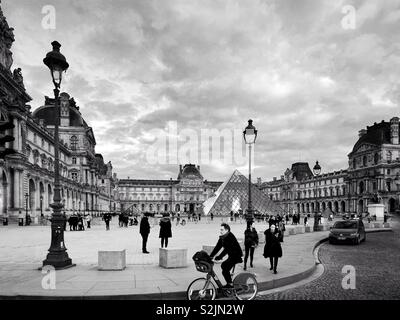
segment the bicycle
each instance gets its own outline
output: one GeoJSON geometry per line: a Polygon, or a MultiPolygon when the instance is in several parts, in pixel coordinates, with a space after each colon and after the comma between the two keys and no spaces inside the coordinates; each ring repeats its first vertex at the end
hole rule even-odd
{"type": "Polygon", "coordinates": [[[204,251],[200,251],[193,256],[193,258],[197,271],[207,274],[205,278],[198,278],[191,282],[187,290],[187,300],[214,300],[219,297],[235,298],[238,300],[253,300],[256,296],[258,292],[258,284],[255,275],[249,272],[241,272],[235,275],[234,273],[235,267],[232,268],[231,273],[233,280],[233,288],[224,288],[222,284],[213,269],[214,262],[213,262],[208,254],[204,251]],[[213,284],[213,279],[218,288],[213,284]],[[200,256],[202,257],[200,259],[196,258],[200,256]]]}

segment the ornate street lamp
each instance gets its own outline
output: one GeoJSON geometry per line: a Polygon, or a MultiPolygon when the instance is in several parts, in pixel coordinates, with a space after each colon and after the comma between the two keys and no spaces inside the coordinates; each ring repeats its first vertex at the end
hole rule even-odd
{"type": "Polygon", "coordinates": [[[46,258],[43,262],[43,266],[51,265],[56,269],[68,268],[73,266],[72,261],[69,257],[64,242],[64,226],[65,218],[61,213],[63,206],[60,191],[61,190],[59,172],[59,123],[60,119],[59,96],[59,91],[62,79],[62,73],[68,69],[69,65],[67,62],[65,57],[60,52],[61,44],[54,40],[52,43],[53,50],[47,54],[43,61],[46,66],[50,69],[53,83],[55,87],[54,91],[55,103],[55,115],[54,138],[54,154],[55,158],[54,163],[54,190],[53,201],[55,202],[50,205],[53,210],[52,216],[50,220],[52,233],[51,240],[51,245],[46,258]]]}
{"type": "MultiPolygon", "coordinates": [[[[318,232],[319,226],[318,219],[319,221],[317,206],[318,201],[317,200],[317,181],[315,181],[315,203],[314,222],[313,230],[318,232]]],[[[320,166],[318,161],[316,161],[316,163],[314,167],[313,168],[313,172],[316,177],[317,177],[320,175],[321,171],[321,166],[320,166]]]]}
{"type": "Polygon", "coordinates": [[[257,131],[256,129],[253,125],[253,120],[250,119],[247,126],[243,132],[243,136],[245,143],[249,145],[249,176],[248,197],[248,207],[246,217],[247,224],[248,224],[254,221],[254,214],[252,205],[251,184],[251,157],[252,145],[256,143],[255,142],[257,137],[257,131]]]}

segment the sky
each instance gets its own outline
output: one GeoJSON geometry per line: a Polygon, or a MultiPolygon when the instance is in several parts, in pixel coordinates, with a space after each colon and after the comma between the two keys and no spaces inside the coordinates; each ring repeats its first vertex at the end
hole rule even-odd
{"type": "Polygon", "coordinates": [[[399,116],[400,88],[400,0],[368,1],[333,0],[135,0],[2,0],[2,8],[10,26],[14,28],[15,40],[13,46],[14,68],[21,67],[27,91],[33,99],[30,104],[34,110],[43,104],[45,95],[52,96],[52,86],[49,73],[42,61],[53,40],[59,41],[70,66],[63,79],[62,90],[74,97],[86,122],[93,128],[97,143],[95,152],[102,153],[106,161],[111,161],[119,178],[169,179],[177,177],[179,164],[190,162],[198,164],[205,179],[223,181],[237,168],[245,174],[249,171],[244,156],[229,162],[229,156],[210,162],[202,158],[204,154],[230,149],[229,138],[222,140],[222,149],[216,151],[200,140],[202,131],[230,132],[235,142],[244,148],[241,132],[251,118],[258,131],[254,152],[253,177],[261,177],[263,182],[279,176],[294,162],[307,161],[312,167],[317,159],[325,172],[347,168],[349,154],[358,138],[358,131],[373,123],[399,116]],[[169,141],[167,151],[177,139],[178,152],[184,155],[185,148],[192,147],[198,151],[199,158],[169,157],[167,161],[162,161],[163,138],[169,141]],[[48,9],[48,5],[55,9],[55,20],[48,9]],[[170,126],[177,126],[177,132],[169,131],[170,126]],[[155,152],[158,158],[148,157],[155,152]]]}

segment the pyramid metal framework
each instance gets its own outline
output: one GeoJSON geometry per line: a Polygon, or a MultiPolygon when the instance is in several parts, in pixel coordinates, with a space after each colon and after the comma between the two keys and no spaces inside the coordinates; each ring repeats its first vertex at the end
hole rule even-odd
{"type": "MultiPolygon", "coordinates": [[[[235,170],[231,177],[220,186],[213,196],[203,203],[205,216],[211,214],[216,215],[229,215],[231,211],[236,212],[242,209],[244,214],[248,206],[248,186],[249,180],[237,170],[235,170]]],[[[255,213],[274,215],[279,214],[283,215],[284,211],[281,207],[268,198],[269,197],[254,185],[252,185],[252,205],[255,213]]]]}

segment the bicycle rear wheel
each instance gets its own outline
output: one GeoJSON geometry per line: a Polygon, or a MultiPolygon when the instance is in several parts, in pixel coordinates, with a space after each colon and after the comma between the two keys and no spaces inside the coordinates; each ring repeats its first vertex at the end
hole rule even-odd
{"type": "Polygon", "coordinates": [[[213,283],[205,278],[198,278],[193,281],[189,286],[187,290],[187,299],[190,300],[215,300],[217,291],[213,283]]]}
{"type": "Polygon", "coordinates": [[[253,300],[256,296],[258,292],[258,284],[256,279],[254,275],[250,273],[245,272],[239,274],[233,279],[234,291],[234,292],[236,299],[241,300],[253,300]]]}

